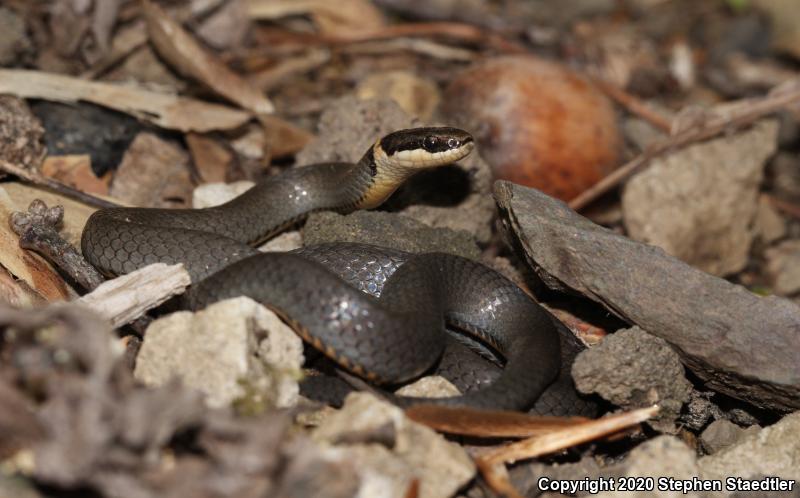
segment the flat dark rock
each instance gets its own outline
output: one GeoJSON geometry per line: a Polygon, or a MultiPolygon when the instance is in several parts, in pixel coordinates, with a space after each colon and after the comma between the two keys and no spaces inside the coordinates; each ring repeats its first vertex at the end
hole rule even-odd
{"type": "Polygon", "coordinates": [[[411,218],[393,213],[374,211],[357,211],[346,216],[331,212],[312,213],[303,229],[304,245],[311,245],[338,242],[359,242],[397,249],[413,253],[430,252],[443,252],[457,255],[476,260],[480,258],[480,251],[473,237],[468,232],[431,227],[411,218]]]}
{"type": "Polygon", "coordinates": [[[760,297],[739,286],[696,269],[668,255],[660,248],[637,242],[598,226],[570,209],[563,203],[536,190],[498,180],[494,187],[494,194],[501,211],[505,228],[514,236],[530,265],[547,286],[553,289],[581,294],[600,303],[617,316],[665,340],[678,351],[684,364],[707,383],[708,387],[763,408],[790,411],[800,408],[800,307],[785,299],[774,297],[760,297]]]}

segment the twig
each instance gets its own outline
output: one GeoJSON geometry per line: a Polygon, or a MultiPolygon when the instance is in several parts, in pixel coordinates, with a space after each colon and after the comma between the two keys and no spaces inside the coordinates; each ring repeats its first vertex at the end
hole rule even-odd
{"type": "Polygon", "coordinates": [[[766,195],[769,201],[773,207],[797,219],[800,219],[800,205],[788,202],[771,195],[766,195]]]}
{"type": "Polygon", "coordinates": [[[555,430],[548,434],[533,437],[496,448],[488,451],[477,458],[476,463],[487,482],[497,493],[510,497],[522,497],[510,482],[504,463],[537,457],[610,435],[640,423],[654,416],[658,411],[658,406],[652,406],[585,422],[577,426],[569,426],[562,429],[555,430]]]}
{"type": "Polygon", "coordinates": [[[331,58],[329,51],[324,49],[313,49],[302,55],[286,59],[269,68],[258,72],[251,75],[247,78],[250,83],[264,92],[271,90],[290,77],[311,71],[329,62],[331,58]]]}
{"type": "Polygon", "coordinates": [[[587,421],[580,425],[568,425],[561,429],[553,430],[548,434],[535,436],[490,450],[480,456],[479,460],[488,465],[493,465],[505,462],[513,462],[528,458],[533,458],[547,454],[600,438],[612,434],[640,423],[654,416],[660,410],[657,405],[612,415],[595,420],[587,421]]]}
{"type": "Polygon", "coordinates": [[[672,126],[672,120],[653,109],[645,102],[615,85],[599,78],[592,78],[595,85],[609,97],[624,107],[631,113],[645,120],[657,128],[667,133],[671,132],[672,126]]]}
{"type": "Polygon", "coordinates": [[[527,48],[501,36],[471,25],[454,22],[428,22],[426,23],[408,23],[385,27],[379,30],[354,32],[347,35],[324,36],[319,37],[326,42],[334,44],[359,42],[412,36],[417,37],[426,37],[441,36],[465,42],[469,42],[489,46],[504,53],[524,53],[528,52],[527,48]]]}
{"type": "Polygon", "coordinates": [[[630,177],[637,172],[652,159],[669,151],[711,138],[725,131],[746,125],[775,112],[786,106],[800,101],[800,85],[795,85],[786,91],[774,93],[762,98],[743,101],[738,107],[727,116],[721,117],[713,117],[706,122],[694,127],[681,131],[674,135],[651,145],[638,156],[613,172],[569,202],[569,206],[576,211],[583,208],[630,177]]]}
{"type": "Polygon", "coordinates": [[[16,176],[25,181],[36,186],[44,187],[54,192],[76,200],[83,203],[100,208],[120,207],[120,205],[81,191],[58,182],[4,160],[0,159],[0,171],[16,176]]]}
{"type": "Polygon", "coordinates": [[[63,206],[55,206],[49,209],[42,200],[36,199],[30,205],[27,212],[15,212],[11,214],[9,222],[12,228],[20,237],[20,246],[27,249],[36,251],[60,268],[76,282],[86,289],[91,290],[100,285],[105,279],[94,267],[90,265],[74,247],[60,236],[58,230],[63,220],[64,211],[63,206]]]}
{"type": "Polygon", "coordinates": [[[392,51],[404,50],[439,59],[468,62],[473,60],[477,57],[475,53],[469,50],[450,46],[430,41],[425,39],[407,38],[395,38],[397,39],[360,42],[352,45],[345,49],[345,53],[364,53],[368,54],[381,53],[392,51]]]}

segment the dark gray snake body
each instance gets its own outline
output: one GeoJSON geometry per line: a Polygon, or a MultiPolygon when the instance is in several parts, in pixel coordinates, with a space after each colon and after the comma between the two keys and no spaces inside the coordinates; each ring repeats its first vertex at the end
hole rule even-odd
{"type": "Polygon", "coordinates": [[[221,207],[194,210],[115,208],[97,211],[88,221],[82,237],[82,250],[88,261],[109,275],[124,274],[154,262],[183,263],[194,281],[185,299],[193,310],[224,298],[245,295],[261,302],[280,314],[304,339],[351,372],[378,383],[399,383],[424,373],[439,359],[446,344],[445,323],[480,339],[505,359],[505,369],[491,374],[494,381],[459,397],[438,399],[433,402],[484,408],[524,409],[531,406],[559,374],[561,350],[558,334],[549,315],[520,289],[498,273],[472,260],[440,253],[412,255],[393,250],[357,244],[334,244],[306,248],[290,253],[261,253],[250,247],[311,212],[325,209],[346,212],[380,204],[402,182],[418,170],[449,163],[468,154],[473,144],[467,132],[449,128],[403,130],[384,137],[356,164],[340,163],[298,168],[267,180],[221,207]]]}

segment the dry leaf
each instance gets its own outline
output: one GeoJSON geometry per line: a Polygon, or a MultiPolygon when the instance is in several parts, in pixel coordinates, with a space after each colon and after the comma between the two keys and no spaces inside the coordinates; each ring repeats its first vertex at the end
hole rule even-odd
{"type": "Polygon", "coordinates": [[[234,129],[246,123],[250,118],[249,113],[223,106],[187,98],[183,98],[173,94],[155,92],[132,86],[87,81],[71,77],[37,71],[0,69],[0,93],[6,93],[25,98],[34,98],[65,102],[87,101],[123,112],[161,127],[186,132],[192,131],[203,132],[234,129]]]}
{"type": "Polygon", "coordinates": [[[329,62],[331,58],[330,51],[323,49],[308,50],[305,54],[295,56],[278,62],[267,68],[254,73],[247,77],[249,82],[264,92],[276,87],[283,82],[294,76],[311,71],[329,62]]]}
{"type": "Polygon", "coordinates": [[[43,298],[28,286],[24,281],[15,279],[13,275],[8,272],[4,268],[0,267],[0,302],[4,303],[14,308],[27,308],[42,304],[46,302],[43,298]]]}
{"type": "Polygon", "coordinates": [[[270,114],[274,112],[274,106],[260,91],[232,71],[212,54],[206,50],[178,24],[171,19],[161,8],[147,0],[142,3],[151,41],[160,55],[171,65],[181,73],[203,83],[219,95],[257,115],[270,114]]]}
{"type": "Polygon", "coordinates": [[[186,137],[186,141],[195,167],[200,178],[200,183],[208,183],[225,182],[229,170],[234,160],[234,154],[219,141],[211,137],[199,134],[189,133],[186,137]]]}
{"type": "Polygon", "coordinates": [[[411,419],[439,431],[453,434],[483,437],[524,437],[547,434],[570,427],[576,426],[586,423],[588,419],[581,417],[562,417],[536,416],[518,412],[506,411],[483,410],[430,405],[419,405],[406,409],[406,415],[411,419]]]}
{"type": "Polygon", "coordinates": [[[170,141],[164,140],[150,132],[142,132],[137,135],[126,152],[116,172],[111,187],[112,196],[136,206],[147,207],[189,207],[193,188],[188,167],[189,157],[182,148],[170,141]]]}
{"type": "Polygon", "coordinates": [[[105,54],[108,50],[110,46],[111,35],[116,22],[119,11],[121,0],[104,0],[96,2],[91,26],[95,40],[101,53],[105,54]]]}
{"type": "Polygon", "coordinates": [[[91,157],[88,155],[68,155],[64,156],[48,156],[44,161],[41,167],[41,172],[43,176],[57,180],[62,183],[87,193],[102,195],[108,195],[111,176],[110,171],[99,179],[94,173],[91,167],[91,157]]]}
{"type": "Polygon", "coordinates": [[[286,121],[280,119],[274,116],[261,116],[260,121],[264,127],[266,136],[266,144],[272,157],[285,157],[293,154],[299,151],[312,140],[313,135],[307,131],[286,121]]]}
{"type": "Polygon", "coordinates": [[[327,35],[351,34],[359,31],[370,32],[378,30],[386,25],[383,15],[372,3],[366,0],[341,0],[334,2],[327,0],[249,0],[247,13],[251,19],[275,19],[295,15],[309,15],[322,34],[327,35]]]}

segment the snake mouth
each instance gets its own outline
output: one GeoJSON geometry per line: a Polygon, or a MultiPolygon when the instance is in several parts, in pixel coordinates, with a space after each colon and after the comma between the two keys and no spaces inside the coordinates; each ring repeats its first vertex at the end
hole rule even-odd
{"type": "Polygon", "coordinates": [[[377,157],[390,168],[394,167],[409,170],[416,170],[436,167],[452,163],[466,157],[474,148],[475,144],[472,136],[467,132],[458,128],[446,127],[431,127],[396,131],[384,137],[376,143],[375,152],[377,157]]]}
{"type": "Polygon", "coordinates": [[[467,142],[461,143],[457,146],[446,150],[430,152],[424,149],[417,149],[398,151],[389,160],[401,167],[412,169],[423,169],[435,167],[452,163],[460,160],[469,155],[474,148],[474,143],[471,139],[467,142]]]}

